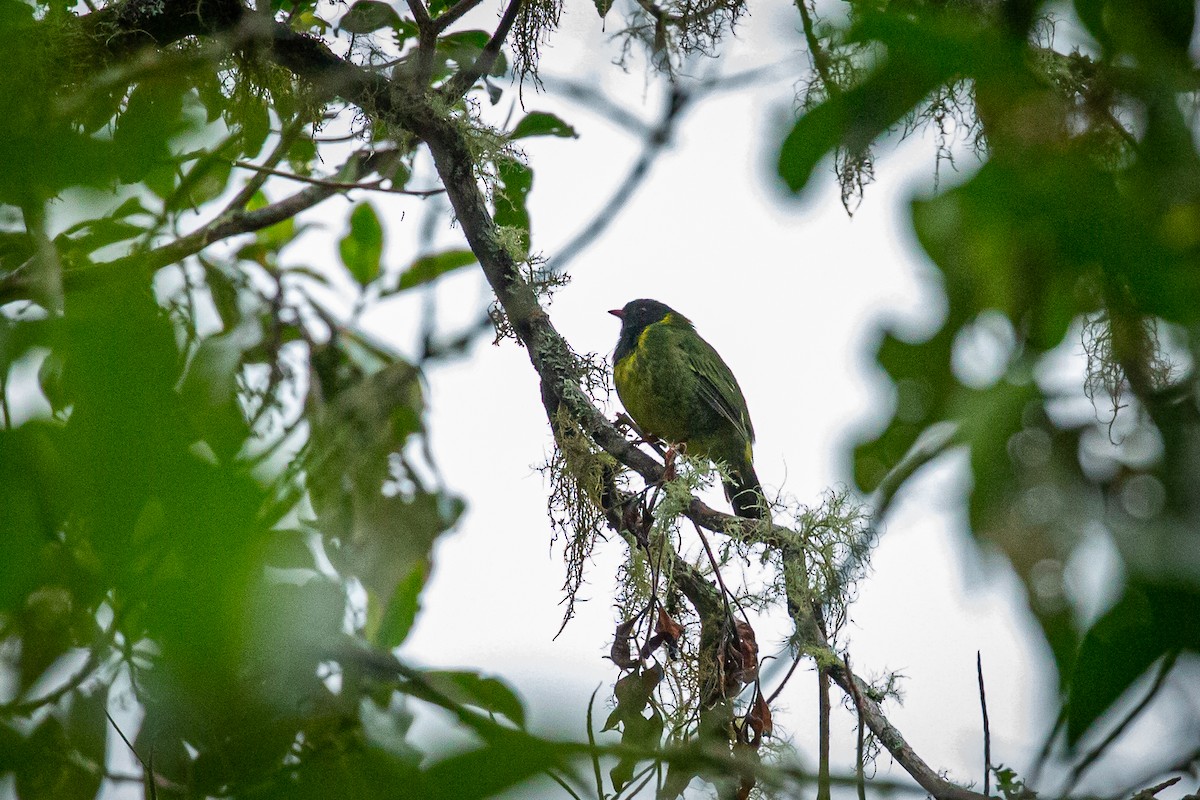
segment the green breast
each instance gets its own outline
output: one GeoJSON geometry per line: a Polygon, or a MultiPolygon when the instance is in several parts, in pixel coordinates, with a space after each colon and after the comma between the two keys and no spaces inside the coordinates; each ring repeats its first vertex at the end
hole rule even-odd
{"type": "MultiPolygon", "coordinates": [[[[644,432],[672,443],[687,443],[691,454],[706,457],[716,457],[733,428],[700,398],[695,372],[689,365],[684,338],[692,332],[675,328],[665,321],[648,326],[639,337],[637,346],[614,365],[614,383],[618,394],[628,413],[644,432]]],[[[719,456],[726,460],[730,457],[722,452],[719,456]]]]}

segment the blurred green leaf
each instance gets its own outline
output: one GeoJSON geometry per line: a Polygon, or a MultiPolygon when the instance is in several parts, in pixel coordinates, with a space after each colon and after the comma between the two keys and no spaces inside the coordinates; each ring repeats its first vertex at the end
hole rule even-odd
{"type": "Polygon", "coordinates": [[[526,204],[528,195],[532,187],[533,173],[531,169],[516,159],[507,158],[497,161],[497,182],[494,195],[494,218],[497,225],[514,229],[520,233],[520,241],[523,254],[528,255],[531,239],[530,218],[526,204]]]}
{"type": "Polygon", "coordinates": [[[90,770],[73,758],[71,744],[63,727],[57,718],[51,715],[46,717],[37,727],[21,749],[21,757],[16,766],[15,791],[20,800],[94,800],[100,788],[102,778],[98,770],[90,770]]]}
{"type": "Polygon", "coordinates": [[[474,29],[472,30],[459,31],[440,37],[438,41],[438,51],[445,57],[461,66],[468,66],[476,60],[486,46],[491,37],[489,32],[482,30],[474,29]]]}
{"type": "Polygon", "coordinates": [[[378,278],[381,270],[381,261],[384,244],[382,226],[376,213],[370,203],[360,203],[352,210],[349,220],[349,231],[339,244],[339,252],[343,263],[354,278],[364,287],[378,278]]]}
{"type": "Polygon", "coordinates": [[[5,724],[0,724],[0,777],[4,776],[13,771],[21,760],[21,752],[24,742],[20,732],[5,724]]]}
{"type": "Polygon", "coordinates": [[[568,748],[514,731],[494,734],[485,746],[477,750],[443,759],[433,764],[422,772],[420,796],[432,800],[481,800],[495,795],[562,764],[571,755],[568,748]]]}
{"type": "Polygon", "coordinates": [[[1168,650],[1168,642],[1162,631],[1157,629],[1154,612],[1145,591],[1131,585],[1119,602],[1094,624],[1083,639],[1070,682],[1070,692],[1067,704],[1067,742],[1073,746],[1094,723],[1125,691],[1140,676],[1168,650]]]}
{"type": "Polygon", "coordinates": [[[401,273],[395,289],[381,293],[381,297],[397,293],[432,282],[446,273],[477,263],[477,259],[471,250],[463,249],[457,249],[420,257],[401,273]]]}
{"type": "Polygon", "coordinates": [[[224,142],[210,152],[201,153],[179,183],[174,196],[168,200],[167,207],[173,209],[196,209],[221,195],[226,189],[231,178],[233,166],[232,161],[238,154],[239,137],[233,133],[224,142]]]}
{"type": "Polygon", "coordinates": [[[413,567],[409,575],[401,580],[381,616],[377,629],[372,631],[369,624],[366,632],[367,638],[380,647],[391,649],[400,646],[407,637],[421,608],[420,596],[428,576],[428,567],[426,562],[418,561],[413,567]]]}
{"type": "Polygon", "coordinates": [[[951,354],[954,332],[949,324],[929,340],[917,343],[908,342],[888,332],[878,347],[876,358],[896,386],[896,405],[892,419],[884,431],[873,438],[859,444],[854,450],[854,473],[857,484],[864,491],[873,491],[892,468],[896,466],[913,445],[922,431],[935,422],[944,419],[949,398],[958,385],[951,368],[951,354]]]}
{"type": "Polygon", "coordinates": [[[262,342],[262,330],[256,320],[246,319],[231,331],[206,338],[199,345],[185,375],[180,391],[185,407],[198,430],[221,460],[228,460],[238,452],[249,434],[249,428],[238,399],[238,379],[245,354],[262,342]]]}
{"type": "Polygon", "coordinates": [[[566,138],[578,138],[578,134],[574,128],[552,113],[534,111],[529,113],[517,123],[510,135],[511,140],[537,136],[552,136],[566,138]]]}
{"type": "Polygon", "coordinates": [[[980,26],[965,16],[951,13],[939,14],[926,12],[921,18],[905,18],[898,14],[869,16],[854,33],[859,40],[878,40],[887,46],[887,55],[861,82],[845,91],[839,91],[801,116],[783,141],[778,160],[778,173],[792,191],[797,192],[806,186],[817,164],[839,147],[853,153],[860,152],[899,123],[908,112],[937,87],[964,70],[965,60],[985,57],[982,42],[972,41],[972,35],[980,26]]]}
{"type": "Polygon", "coordinates": [[[378,0],[357,0],[342,18],[339,24],[340,28],[353,34],[366,34],[385,27],[397,27],[400,23],[400,18],[394,8],[387,4],[378,0]]]}
{"type": "Polygon", "coordinates": [[[426,671],[422,673],[423,679],[435,690],[457,703],[478,707],[488,712],[504,715],[521,727],[525,726],[525,714],[523,705],[513,689],[498,679],[484,677],[475,672],[461,671],[426,671]]]}
{"type": "MultiPolygon", "coordinates": [[[[117,117],[113,140],[119,159],[119,178],[126,183],[135,183],[151,177],[157,169],[161,175],[164,168],[168,170],[167,176],[173,178],[173,167],[168,143],[171,137],[183,131],[186,127],[183,115],[183,93],[189,89],[180,75],[177,79],[158,78],[139,84],[130,94],[124,111],[117,117]]],[[[169,195],[170,191],[164,191],[161,184],[152,187],[159,196],[169,195]]]]}
{"type": "Polygon", "coordinates": [[[227,115],[241,133],[241,149],[245,158],[253,158],[259,154],[271,131],[269,110],[267,102],[257,97],[247,97],[229,108],[227,115]]]}
{"type": "Polygon", "coordinates": [[[286,569],[300,569],[317,571],[317,565],[312,548],[309,544],[309,532],[290,528],[271,532],[264,556],[264,563],[275,568],[286,569]]]}

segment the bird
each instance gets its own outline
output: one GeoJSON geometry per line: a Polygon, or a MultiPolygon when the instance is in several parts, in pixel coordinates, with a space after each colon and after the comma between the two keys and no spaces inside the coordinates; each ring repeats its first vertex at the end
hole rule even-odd
{"type": "Polygon", "coordinates": [[[629,416],[644,434],[686,447],[686,452],[724,465],[728,474],[723,480],[725,494],[738,517],[765,520],[771,518],[753,463],[754,434],[745,398],[730,368],[711,345],[698,334],[691,320],[664,304],[653,299],[636,299],[609,313],[622,320],[618,341],[613,356],[613,378],[616,391],[629,416]]]}

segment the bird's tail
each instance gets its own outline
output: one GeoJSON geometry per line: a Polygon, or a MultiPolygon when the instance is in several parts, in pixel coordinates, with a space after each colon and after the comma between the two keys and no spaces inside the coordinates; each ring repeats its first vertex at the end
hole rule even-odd
{"type": "Polygon", "coordinates": [[[732,506],[735,514],[745,518],[759,520],[771,520],[771,515],[760,482],[751,463],[748,462],[730,470],[728,480],[724,482],[725,494],[732,506]]]}

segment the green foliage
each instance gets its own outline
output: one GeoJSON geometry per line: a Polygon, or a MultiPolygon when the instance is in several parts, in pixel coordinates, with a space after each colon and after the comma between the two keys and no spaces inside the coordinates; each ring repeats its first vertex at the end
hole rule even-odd
{"type": "Polygon", "coordinates": [[[412,262],[400,275],[395,289],[387,294],[402,292],[410,289],[428,284],[449,273],[477,263],[477,259],[472,251],[463,249],[455,249],[439,253],[423,256],[412,262]]]}
{"type": "Polygon", "coordinates": [[[539,136],[551,136],[563,138],[577,138],[578,136],[574,128],[555,115],[545,112],[530,112],[519,121],[510,134],[510,139],[515,140],[528,137],[539,136]]]}
{"type": "Polygon", "coordinates": [[[533,171],[523,163],[515,158],[505,158],[498,159],[496,166],[496,185],[494,191],[494,211],[493,216],[497,225],[513,230],[517,236],[514,256],[521,261],[528,256],[531,238],[531,224],[526,202],[533,183],[533,171]]]}
{"type": "Polygon", "coordinates": [[[385,27],[399,27],[402,21],[393,7],[377,0],[357,0],[341,19],[339,24],[340,28],[354,34],[368,34],[385,27]]]}
{"type": "Polygon", "coordinates": [[[354,278],[364,287],[379,277],[384,244],[383,237],[383,228],[375,211],[369,203],[359,203],[351,212],[349,220],[349,230],[339,243],[339,252],[343,263],[354,278]]]}
{"type": "Polygon", "coordinates": [[[1068,745],[1074,745],[1151,664],[1177,649],[1198,649],[1191,620],[1200,591],[1200,562],[1161,557],[1180,531],[1196,527],[1194,488],[1200,480],[1193,377],[1173,370],[1157,331],[1175,325],[1192,360],[1200,289],[1197,239],[1180,228],[1200,204],[1200,161],[1191,124],[1181,111],[1195,9],[1191,4],[1101,2],[1075,2],[1079,20],[1099,42],[1098,53],[1057,53],[1036,18],[1041,4],[1025,4],[988,14],[969,4],[905,5],[854,3],[850,28],[821,42],[813,58],[819,73],[837,58],[876,56],[805,110],[780,146],[778,174],[796,192],[809,183],[818,164],[830,153],[864,153],[907,120],[970,114],[982,138],[984,163],[953,186],[912,200],[912,224],[920,244],[941,273],[948,310],[936,333],[916,343],[885,330],[876,357],[896,385],[896,406],[887,427],[856,445],[854,467],[860,488],[896,490],[890,477],[938,426],[951,425],[971,453],[970,530],[1005,554],[1027,587],[1029,604],[1055,657],[1066,700],[1068,745]],[[1067,396],[1036,377],[1054,351],[1086,322],[1091,376],[1078,393],[1109,393],[1127,431],[1152,431],[1165,444],[1160,458],[1137,464],[1120,441],[1112,443],[1112,462],[1097,461],[1082,442],[1112,434],[1099,419],[1054,411],[1067,396]],[[1111,532],[1129,578],[1124,598],[1094,625],[1081,628],[1062,576],[1085,530],[1111,532]],[[975,106],[965,112],[934,108],[965,84],[971,86],[975,106]],[[1141,108],[1146,125],[1136,130],[1121,125],[1141,108]],[[981,344],[993,363],[978,361],[981,344]]]}
{"type": "MultiPolygon", "coordinates": [[[[405,642],[418,616],[436,539],[457,523],[465,504],[439,484],[424,454],[425,412],[420,370],[309,299],[308,287],[332,287],[331,268],[294,265],[281,255],[306,228],[289,211],[265,226],[245,223],[306,195],[237,164],[308,175],[331,157],[306,126],[326,111],[306,84],[254,54],[186,40],[133,64],[111,54],[69,12],[0,2],[0,39],[11,56],[0,91],[10,110],[0,128],[7,138],[0,202],[8,204],[0,237],[0,477],[0,643],[13,657],[4,667],[0,705],[0,773],[22,798],[95,798],[120,742],[104,712],[110,709],[149,771],[146,796],[381,797],[415,786],[423,796],[486,797],[562,761],[562,748],[513,730],[526,722],[522,702],[501,680],[466,672],[412,672],[386,652],[405,642]],[[426,752],[408,738],[415,703],[438,706],[481,741],[470,753],[426,752]],[[237,247],[203,249],[216,229],[243,226],[237,247]],[[72,223],[52,230],[43,207],[56,196],[72,223]],[[33,362],[38,379],[13,382],[17,368],[33,362]],[[446,780],[459,768],[480,773],[470,781],[446,780]]],[[[352,209],[339,249],[343,266],[363,288],[383,275],[384,224],[368,202],[352,209]]],[[[376,141],[333,178],[350,183],[373,174],[398,189],[406,180],[412,140],[376,141]]],[[[341,21],[346,34],[390,36],[398,47],[415,31],[388,6],[361,1],[341,21]]],[[[470,251],[451,250],[413,260],[394,290],[410,290],[476,262],[470,251]]],[[[476,60],[488,35],[455,32],[444,37],[442,70],[476,60]]],[[[297,30],[324,30],[310,3],[284,3],[297,30]]]]}

